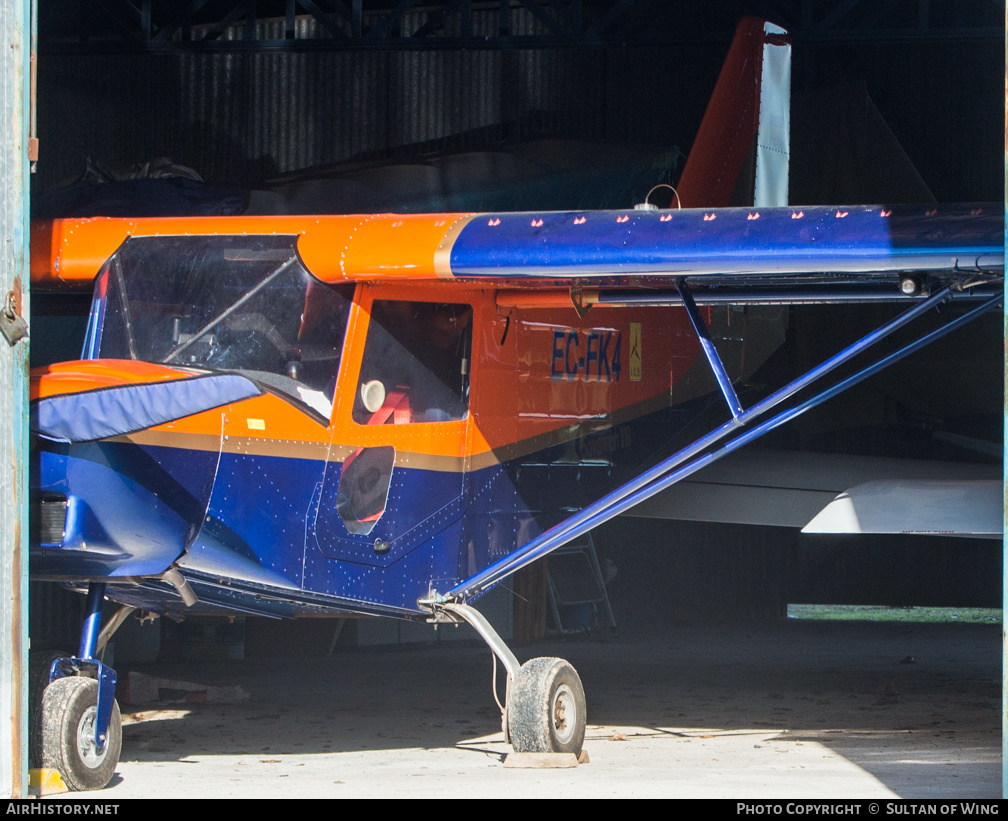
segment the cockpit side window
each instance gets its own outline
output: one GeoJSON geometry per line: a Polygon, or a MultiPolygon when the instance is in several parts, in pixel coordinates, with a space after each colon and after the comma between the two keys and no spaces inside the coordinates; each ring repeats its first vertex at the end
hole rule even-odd
{"type": "Polygon", "coordinates": [[[217,370],[240,371],[267,387],[286,394],[329,419],[352,295],[352,286],[329,286],[313,278],[296,254],[296,236],[265,236],[195,236],[130,238],[110,261],[103,275],[106,305],[98,355],[217,370]]]}
{"type": "Polygon", "coordinates": [[[464,419],[468,412],[468,385],[472,327],[472,307],[463,304],[376,300],[372,308],[352,415],[354,422],[364,425],[443,422],[464,419]]]}

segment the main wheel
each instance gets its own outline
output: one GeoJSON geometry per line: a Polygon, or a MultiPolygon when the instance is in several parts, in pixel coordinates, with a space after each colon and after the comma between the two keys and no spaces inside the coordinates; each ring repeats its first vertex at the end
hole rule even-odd
{"type": "Polygon", "coordinates": [[[522,665],[518,675],[511,685],[507,708],[509,735],[515,752],[581,753],[586,725],[586,704],[584,691],[578,673],[567,661],[557,658],[535,658],[522,665]]]}
{"type": "Polygon", "coordinates": [[[114,701],[104,748],[98,748],[95,741],[95,724],[97,717],[98,682],[94,679],[79,677],[68,677],[55,680],[46,688],[42,701],[42,766],[58,770],[69,789],[77,791],[101,789],[109,783],[117,766],[121,749],[121,716],[118,704],[114,701]]]}

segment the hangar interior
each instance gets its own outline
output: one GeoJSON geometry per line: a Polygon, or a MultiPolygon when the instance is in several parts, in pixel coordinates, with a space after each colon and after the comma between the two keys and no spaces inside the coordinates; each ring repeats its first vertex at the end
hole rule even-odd
{"type": "MultiPolygon", "coordinates": [[[[790,202],[998,202],[1003,192],[1001,69],[1004,63],[1003,7],[980,0],[945,5],[917,0],[832,4],[810,0],[668,4],[651,0],[354,2],[109,0],[101,3],[39,0],[36,104],[38,158],[31,181],[33,216],[90,215],[146,206],[88,199],[104,182],[173,175],[204,182],[211,191],[198,207],[265,213],[632,207],[657,183],[676,183],[739,18],[750,13],[787,28],[793,38],[790,202]]],[[[618,569],[608,593],[620,628],[646,623],[779,619],[789,603],[814,602],[901,605],[1001,606],[1001,545],[998,541],[904,536],[812,537],[791,528],[630,517],[605,525],[594,535],[598,554],[618,569]]],[[[1001,464],[1002,353],[1000,320],[989,317],[774,434],[767,445],[776,449],[1001,464]]],[[[785,344],[753,381],[770,383],[850,341],[864,315],[836,318],[810,307],[791,310],[785,344]]],[[[79,300],[33,293],[32,365],[74,357],[83,327],[79,300]]],[[[79,601],[56,588],[32,586],[32,646],[77,642],[78,618],[66,618],[79,601]]],[[[249,653],[303,645],[310,653],[359,636],[316,624],[286,625],[248,623],[244,639],[249,653]]],[[[532,578],[535,624],[546,624],[542,584],[532,578]]],[[[515,612],[515,637],[532,638],[540,629],[515,612]]],[[[412,641],[398,625],[367,640],[412,641]]],[[[510,620],[510,597],[502,594],[492,606],[510,620]]]]}

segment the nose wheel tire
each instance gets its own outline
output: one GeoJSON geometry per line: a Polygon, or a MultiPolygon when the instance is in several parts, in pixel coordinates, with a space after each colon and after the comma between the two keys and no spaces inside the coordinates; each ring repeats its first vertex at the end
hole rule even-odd
{"type": "Polygon", "coordinates": [[[511,683],[507,707],[508,732],[515,752],[555,753],[581,754],[586,726],[586,703],[583,687],[576,671],[567,661],[557,658],[535,658],[522,665],[516,679],[511,683]]]}
{"type": "Polygon", "coordinates": [[[121,716],[118,704],[114,702],[104,747],[98,747],[95,741],[94,729],[97,715],[98,683],[93,679],[78,677],[69,677],[56,680],[47,687],[42,698],[42,767],[55,769],[60,772],[67,787],[75,792],[105,788],[114,774],[121,750],[121,716]]]}
{"type": "Polygon", "coordinates": [[[49,650],[29,653],[29,768],[42,768],[42,703],[44,693],[49,684],[50,669],[53,661],[59,658],[67,658],[73,654],[59,650],[49,650]]]}

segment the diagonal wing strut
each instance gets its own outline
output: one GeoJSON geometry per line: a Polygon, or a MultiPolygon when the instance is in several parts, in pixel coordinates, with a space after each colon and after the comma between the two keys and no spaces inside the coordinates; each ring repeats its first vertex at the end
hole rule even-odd
{"type": "Polygon", "coordinates": [[[439,604],[464,601],[653,495],[831,398],[996,307],[1004,300],[1001,294],[991,297],[966,313],[921,336],[798,404],[760,421],[776,407],[932,309],[952,300],[960,285],[946,286],[831,357],[748,409],[743,409],[714,346],[704,323],[682,279],[678,283],[680,293],[733,418],[580,511],[559,523],[512,553],[445,592],[419,602],[436,610],[439,604]],[[729,440],[716,449],[711,449],[725,438],[729,440]]]}

